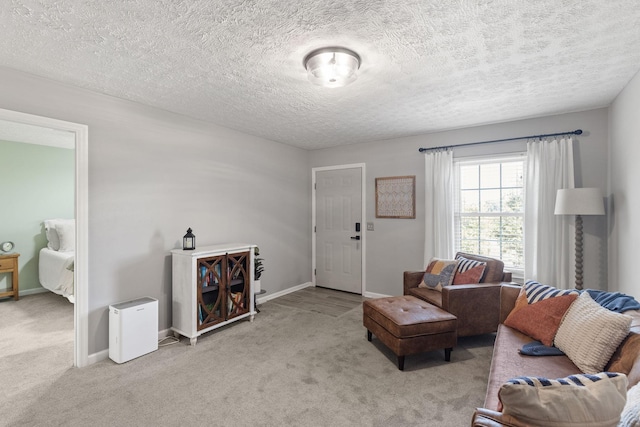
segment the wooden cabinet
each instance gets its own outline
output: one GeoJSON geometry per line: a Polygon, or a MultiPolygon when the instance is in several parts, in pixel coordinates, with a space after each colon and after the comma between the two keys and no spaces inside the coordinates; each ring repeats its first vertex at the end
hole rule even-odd
{"type": "Polygon", "coordinates": [[[20,254],[16,253],[10,254],[0,255],[0,273],[12,273],[11,289],[4,292],[0,292],[0,298],[8,297],[13,296],[14,300],[18,301],[19,297],[19,276],[18,259],[20,254]]]}
{"type": "Polygon", "coordinates": [[[186,251],[181,249],[172,250],[172,308],[173,324],[172,329],[176,335],[182,335],[189,338],[194,346],[198,336],[234,321],[249,317],[252,322],[255,313],[253,287],[253,266],[255,245],[245,244],[224,244],[198,248],[186,251]]]}

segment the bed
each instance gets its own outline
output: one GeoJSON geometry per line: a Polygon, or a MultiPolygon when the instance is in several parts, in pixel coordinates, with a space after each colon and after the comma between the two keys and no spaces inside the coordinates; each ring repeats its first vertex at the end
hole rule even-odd
{"type": "Polygon", "coordinates": [[[47,247],[41,249],[39,253],[39,279],[41,286],[55,293],[66,297],[71,303],[75,303],[74,296],[74,272],[75,246],[75,220],[54,219],[44,221],[45,232],[47,237],[48,242],[47,247]]]}
{"type": "Polygon", "coordinates": [[[74,265],[75,252],[63,252],[57,251],[47,248],[40,249],[39,264],[39,280],[41,285],[45,288],[55,293],[66,297],[70,302],[74,303],[74,273],[73,269],[74,265]]]}

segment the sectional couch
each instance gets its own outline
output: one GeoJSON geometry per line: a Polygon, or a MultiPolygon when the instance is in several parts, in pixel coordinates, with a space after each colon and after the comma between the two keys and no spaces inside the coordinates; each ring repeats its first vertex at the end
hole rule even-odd
{"type": "MultiPolygon", "coordinates": [[[[512,378],[523,376],[551,378],[562,378],[583,373],[567,355],[537,357],[521,355],[519,351],[524,345],[535,340],[504,323],[515,306],[521,287],[510,285],[502,285],[500,291],[500,323],[496,337],[485,400],[483,408],[478,408],[473,416],[472,425],[480,427],[515,426],[519,427],[531,425],[513,416],[503,414],[498,394],[502,385],[512,378]]],[[[615,351],[605,367],[604,371],[619,372],[625,374],[628,382],[627,389],[630,389],[640,381],[640,311],[633,310],[622,313],[632,317],[629,334],[615,351]]],[[[624,424],[627,425],[640,425],[640,418],[637,424],[624,424]]],[[[606,329],[601,332],[606,333],[606,329]]]]}

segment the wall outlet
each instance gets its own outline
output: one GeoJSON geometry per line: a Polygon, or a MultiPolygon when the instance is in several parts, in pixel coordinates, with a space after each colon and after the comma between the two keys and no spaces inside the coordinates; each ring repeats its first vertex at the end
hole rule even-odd
{"type": "Polygon", "coordinates": [[[367,222],[367,231],[374,231],[374,223],[372,222],[367,222]]]}

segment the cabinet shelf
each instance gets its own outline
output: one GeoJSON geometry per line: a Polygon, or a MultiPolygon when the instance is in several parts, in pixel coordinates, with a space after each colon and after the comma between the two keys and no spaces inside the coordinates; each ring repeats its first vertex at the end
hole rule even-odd
{"type": "Polygon", "coordinates": [[[202,293],[207,293],[220,290],[219,289],[219,285],[208,285],[210,286],[206,286],[202,287],[202,293]]]}
{"type": "Polygon", "coordinates": [[[244,285],[244,280],[242,279],[232,279],[230,283],[230,284],[231,287],[235,287],[240,285],[244,285]]]}

